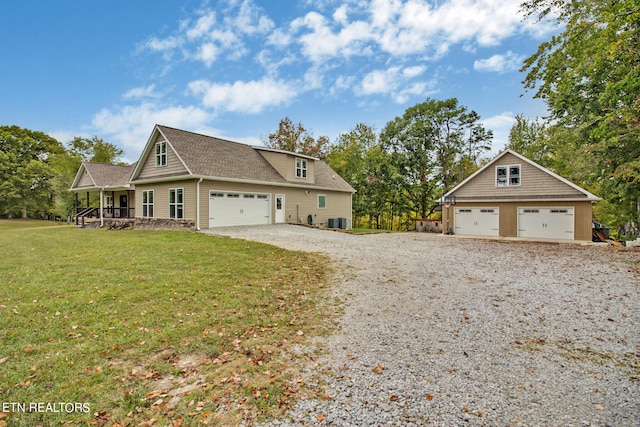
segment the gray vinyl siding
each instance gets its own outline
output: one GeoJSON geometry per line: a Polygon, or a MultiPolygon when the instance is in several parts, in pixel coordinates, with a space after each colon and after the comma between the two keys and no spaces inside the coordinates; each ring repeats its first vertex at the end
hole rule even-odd
{"type": "Polygon", "coordinates": [[[298,178],[296,175],[296,157],[293,155],[283,153],[264,151],[260,151],[260,153],[278,173],[288,181],[300,184],[315,184],[315,161],[307,158],[303,159],[307,161],[307,178],[298,178]]]}
{"type": "Polygon", "coordinates": [[[163,141],[161,134],[152,145],[149,154],[145,160],[141,171],[137,178],[140,179],[151,178],[161,176],[166,176],[183,175],[188,173],[187,170],[169,143],[167,141],[167,164],[164,166],[156,166],[155,144],[163,141]]]}
{"type": "Polygon", "coordinates": [[[582,198],[586,196],[576,189],[509,153],[507,154],[460,188],[454,193],[459,200],[472,199],[525,198],[560,197],[577,197],[582,198]],[[520,165],[520,174],[521,186],[496,187],[496,166],[520,165]]]}
{"type": "Polygon", "coordinates": [[[307,223],[307,216],[312,215],[314,224],[320,224],[326,226],[329,218],[344,217],[348,219],[348,223],[351,224],[351,193],[326,190],[310,190],[268,185],[235,183],[206,180],[200,184],[201,211],[200,220],[200,228],[209,228],[209,195],[211,190],[243,192],[269,194],[271,206],[271,223],[275,223],[275,194],[281,194],[285,196],[285,223],[307,223]],[[317,203],[318,194],[326,194],[326,208],[318,210],[317,203]]]}
{"type": "Polygon", "coordinates": [[[88,173],[85,169],[75,188],[92,187],[96,186],[95,185],[91,179],[91,178],[88,173]]]}
{"type": "Polygon", "coordinates": [[[169,189],[176,188],[180,188],[184,189],[183,195],[184,215],[184,219],[192,220],[196,220],[196,185],[195,180],[181,180],[167,183],[143,184],[136,185],[136,195],[135,200],[136,214],[137,218],[142,216],[142,191],[154,190],[154,214],[153,218],[165,219],[169,219],[169,189]]]}

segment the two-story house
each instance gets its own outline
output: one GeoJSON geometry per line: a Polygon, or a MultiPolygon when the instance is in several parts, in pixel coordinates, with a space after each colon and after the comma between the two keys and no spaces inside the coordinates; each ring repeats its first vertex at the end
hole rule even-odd
{"type": "Polygon", "coordinates": [[[126,182],[111,183],[111,188],[101,188],[97,183],[92,188],[85,176],[90,169],[103,169],[87,163],[82,165],[72,186],[71,191],[101,191],[101,219],[111,211],[105,209],[106,204],[122,203],[123,191],[129,195],[125,203],[134,207],[135,228],[178,226],[199,229],[223,226],[286,223],[308,223],[327,226],[330,218],[346,218],[346,228],[351,226],[352,194],[356,191],[324,162],[316,158],[295,153],[248,145],[159,125],[156,124],[139,159],[126,182]],[[115,190],[121,191],[114,201],[115,190]]]}

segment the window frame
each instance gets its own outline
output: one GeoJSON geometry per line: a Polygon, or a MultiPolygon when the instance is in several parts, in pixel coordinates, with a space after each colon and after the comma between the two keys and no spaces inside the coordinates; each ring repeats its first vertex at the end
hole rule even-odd
{"type": "Polygon", "coordinates": [[[169,219],[184,219],[184,187],[178,187],[176,188],[169,188],[169,198],[168,200],[169,204],[169,219]],[[173,194],[173,203],[172,200],[172,192],[173,194]]]}
{"type": "Polygon", "coordinates": [[[307,179],[308,175],[308,164],[306,159],[301,158],[297,157],[295,160],[296,171],[295,171],[297,179],[298,178],[303,179],[307,179]]]}
{"type": "Polygon", "coordinates": [[[320,209],[326,209],[326,194],[318,194],[317,197],[317,208],[320,209]],[[322,206],[321,205],[321,197],[323,201],[322,206]]]}
{"type": "Polygon", "coordinates": [[[495,187],[514,187],[521,186],[522,178],[522,171],[521,164],[514,164],[512,165],[500,165],[495,167],[495,187]],[[514,168],[517,168],[518,173],[512,173],[514,168]]]}
{"type": "Polygon", "coordinates": [[[142,218],[154,218],[154,190],[142,190],[142,218]]]}
{"type": "Polygon", "coordinates": [[[167,166],[167,145],[166,141],[156,142],[155,147],[156,167],[162,167],[167,166]]]}

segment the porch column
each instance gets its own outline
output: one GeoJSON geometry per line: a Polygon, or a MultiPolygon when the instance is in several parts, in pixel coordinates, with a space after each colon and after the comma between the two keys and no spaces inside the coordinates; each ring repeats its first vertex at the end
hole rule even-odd
{"type": "Polygon", "coordinates": [[[103,203],[104,191],[102,188],[100,191],[100,203],[99,207],[100,221],[100,227],[103,227],[104,225],[103,210],[103,203]]]}
{"type": "Polygon", "coordinates": [[[78,223],[78,219],[77,215],[78,213],[79,199],[78,192],[75,192],[75,198],[74,209],[72,214],[72,218],[76,218],[75,219],[76,226],[78,223]]]}
{"type": "Polygon", "coordinates": [[[195,225],[196,231],[200,231],[200,184],[203,180],[203,178],[200,178],[196,183],[196,223],[195,225]]]}
{"type": "Polygon", "coordinates": [[[130,190],[127,189],[127,203],[126,214],[126,218],[131,218],[130,213],[131,205],[130,207],[131,202],[130,197],[130,190]]]}
{"type": "Polygon", "coordinates": [[[87,190],[86,197],[87,203],[86,207],[89,208],[90,206],[90,194],[87,190]]]}

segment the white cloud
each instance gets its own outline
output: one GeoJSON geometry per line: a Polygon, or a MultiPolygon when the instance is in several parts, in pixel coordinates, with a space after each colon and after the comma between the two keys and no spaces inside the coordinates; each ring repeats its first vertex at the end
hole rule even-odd
{"type": "Polygon", "coordinates": [[[324,61],[332,57],[339,56],[349,57],[355,55],[366,55],[370,53],[370,49],[364,44],[372,38],[369,24],[363,21],[356,21],[346,24],[337,33],[333,32],[329,22],[324,16],[316,12],[309,12],[302,18],[297,18],[291,23],[290,28],[292,34],[303,33],[297,36],[297,40],[302,46],[302,53],[313,62],[324,61]]]}
{"type": "Polygon", "coordinates": [[[277,28],[272,33],[267,36],[267,44],[272,45],[278,47],[284,47],[290,45],[292,42],[293,37],[289,32],[283,29],[277,28]]]}
{"type": "Polygon", "coordinates": [[[209,33],[216,21],[216,17],[214,12],[207,12],[197,20],[195,25],[193,27],[186,29],[186,36],[190,39],[197,39],[202,37],[209,33]]]}
{"type": "Polygon", "coordinates": [[[92,126],[96,133],[106,140],[119,146],[125,150],[125,156],[128,161],[135,161],[143,148],[155,124],[160,124],[200,132],[207,131],[214,134],[218,131],[207,126],[213,117],[211,113],[199,108],[191,106],[160,106],[156,103],[144,103],[137,105],[130,105],[114,110],[105,108],[96,114],[92,120],[92,126]]]}
{"type": "Polygon", "coordinates": [[[367,74],[363,79],[360,93],[364,95],[379,94],[386,94],[392,92],[397,85],[397,77],[400,71],[400,67],[393,67],[386,70],[375,70],[367,74]]]}
{"type": "Polygon", "coordinates": [[[195,58],[201,61],[208,67],[214,62],[218,55],[219,50],[214,43],[203,43],[199,48],[198,52],[195,54],[195,58]]]}
{"type": "Polygon", "coordinates": [[[217,111],[252,113],[258,113],[268,107],[286,104],[297,96],[296,90],[290,85],[280,80],[276,81],[268,77],[259,81],[251,81],[245,82],[237,81],[232,84],[227,83],[219,84],[210,82],[206,80],[199,80],[189,83],[188,88],[194,95],[201,96],[203,105],[213,108],[217,111]]]}
{"type": "Polygon", "coordinates": [[[348,23],[347,9],[347,5],[343,4],[334,12],[333,17],[334,20],[339,23],[345,25],[348,23]]]}
{"type": "Polygon", "coordinates": [[[175,60],[172,54],[179,50],[183,58],[202,62],[208,68],[224,53],[228,59],[236,60],[246,55],[248,51],[244,38],[269,34],[275,27],[274,22],[267,16],[262,14],[262,9],[253,4],[252,0],[243,0],[242,2],[230,1],[228,6],[222,13],[222,18],[218,17],[214,11],[208,9],[200,12],[200,16],[195,21],[191,20],[182,21],[176,31],[165,38],[152,37],[144,43],[143,48],[151,51],[162,52],[165,60],[175,60]]]}
{"type": "Polygon", "coordinates": [[[249,0],[244,0],[241,5],[237,15],[234,17],[227,19],[232,25],[245,34],[265,34],[274,28],[275,24],[270,18],[261,14],[261,9],[257,7],[249,0]]]}
{"type": "Polygon", "coordinates": [[[404,68],[397,66],[382,70],[375,70],[365,75],[360,86],[355,93],[359,95],[372,95],[381,94],[390,95],[396,103],[406,103],[411,97],[418,96],[424,96],[433,92],[437,80],[410,82],[416,77],[423,73],[427,68],[423,66],[413,66],[404,68]]]}
{"type": "Polygon", "coordinates": [[[476,71],[493,72],[503,73],[520,69],[525,59],[525,55],[519,55],[509,50],[506,54],[502,55],[497,54],[485,59],[475,60],[473,66],[476,71]]]}
{"type": "Polygon", "coordinates": [[[480,121],[487,130],[492,130],[494,135],[491,152],[491,155],[497,154],[500,151],[508,144],[509,133],[515,121],[515,115],[511,112],[504,112],[500,114],[480,121]]]}
{"type": "Polygon", "coordinates": [[[421,74],[426,70],[426,66],[412,66],[404,69],[402,73],[404,77],[409,78],[417,77],[417,76],[421,74]]]}
{"type": "Polygon", "coordinates": [[[140,87],[134,88],[125,93],[123,96],[124,99],[151,98],[157,98],[161,96],[155,92],[155,84],[151,84],[145,87],[140,87]]]}

